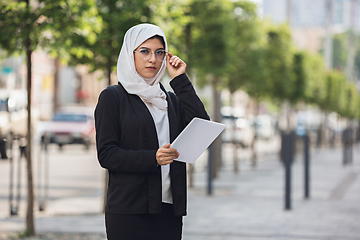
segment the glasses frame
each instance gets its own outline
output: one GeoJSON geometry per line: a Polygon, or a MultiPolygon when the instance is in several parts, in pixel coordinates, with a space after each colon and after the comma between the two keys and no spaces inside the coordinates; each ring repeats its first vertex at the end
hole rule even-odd
{"type": "Polygon", "coordinates": [[[135,50],[133,51],[139,54],[139,57],[145,61],[149,60],[151,58],[153,53],[155,54],[156,59],[162,62],[163,62],[168,53],[169,52],[167,52],[163,49],[162,48],[161,51],[163,51],[165,53],[163,58],[162,60],[158,59],[155,52],[158,51],[161,49],[154,50],[156,51],[151,51],[151,49],[143,47],[141,47],[140,50],[137,51],[135,50]],[[140,55],[141,53],[140,51],[141,49],[148,50],[150,53],[149,57],[146,58],[146,59],[140,56],[142,55],[140,55]]]}

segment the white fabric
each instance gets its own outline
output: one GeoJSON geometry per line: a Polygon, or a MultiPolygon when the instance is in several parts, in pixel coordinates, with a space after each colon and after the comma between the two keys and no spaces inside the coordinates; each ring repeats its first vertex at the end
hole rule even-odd
{"type": "Polygon", "coordinates": [[[166,94],[160,89],[159,83],[165,72],[166,66],[166,58],[163,62],[156,76],[150,79],[145,78],[138,74],[135,67],[134,58],[134,53],[133,51],[149,38],[158,35],[164,38],[165,46],[165,51],[167,51],[167,44],[165,35],[161,28],[155,25],[149,24],[140,24],[131,28],[126,32],[121,50],[119,56],[117,66],[117,75],[119,81],[128,93],[137,95],[142,98],[146,102],[148,102],[165,111],[167,110],[166,94]]]}
{"type": "MultiPolygon", "coordinates": [[[[155,77],[150,79],[144,78],[136,71],[134,60],[134,55],[133,51],[145,41],[149,38],[158,35],[163,37],[165,44],[165,51],[167,51],[167,44],[165,35],[160,27],[150,24],[140,24],[129,29],[125,35],[122,48],[121,49],[117,65],[117,72],[118,80],[128,93],[137,95],[144,101],[150,112],[154,121],[157,133],[159,146],[161,147],[170,142],[169,124],[167,108],[166,94],[161,89],[159,83],[164,74],[166,67],[166,60],[163,61],[161,67],[155,77]]],[[[162,201],[166,203],[173,203],[171,190],[170,173],[170,165],[161,166],[162,186],[162,201]]]]}
{"type": "MultiPolygon", "coordinates": [[[[158,138],[158,142],[160,147],[165,145],[165,144],[169,143],[170,139],[168,114],[161,114],[165,112],[163,111],[151,104],[145,102],[145,103],[149,110],[154,120],[155,125],[157,132],[158,138]]],[[[170,173],[170,164],[167,165],[163,166],[161,166],[162,188],[162,202],[173,204],[171,188],[170,173]]]]}

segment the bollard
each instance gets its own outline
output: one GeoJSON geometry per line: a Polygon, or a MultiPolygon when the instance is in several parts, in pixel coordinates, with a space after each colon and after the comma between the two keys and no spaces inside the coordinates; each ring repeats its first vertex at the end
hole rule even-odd
{"type": "Polygon", "coordinates": [[[13,155],[12,153],[10,157],[9,155],[10,168],[10,172],[9,191],[9,199],[10,215],[13,216],[13,215],[17,215],[17,210],[16,208],[13,204],[13,195],[14,177],[14,168],[13,155]]]}
{"type": "Polygon", "coordinates": [[[19,155],[17,158],[17,169],[16,190],[14,182],[15,180],[14,168],[15,164],[14,155],[14,149],[11,143],[11,153],[9,157],[10,163],[10,176],[9,195],[10,215],[13,216],[18,215],[19,205],[20,205],[21,193],[21,174],[22,176],[21,167],[21,162],[23,155],[24,157],[23,151],[24,151],[22,146],[19,146],[19,155]],[[16,195],[16,198],[13,196],[16,195]]]}
{"type": "Polygon", "coordinates": [[[352,162],[352,132],[350,128],[346,128],[343,132],[343,165],[346,165],[352,162]]]}
{"type": "Polygon", "coordinates": [[[291,167],[293,159],[293,146],[294,136],[293,132],[288,134],[284,134],[283,137],[284,148],[283,151],[284,160],[285,168],[285,210],[291,210],[291,167]]]}
{"type": "Polygon", "coordinates": [[[45,211],[46,205],[48,199],[49,175],[49,162],[48,147],[49,139],[44,137],[44,141],[41,143],[39,156],[38,167],[38,193],[39,211],[45,211]]]}
{"type": "Polygon", "coordinates": [[[353,160],[353,129],[351,128],[349,128],[349,142],[348,140],[349,145],[348,149],[349,153],[347,154],[349,154],[348,163],[351,164],[352,164],[353,160]]]}
{"type": "Polygon", "coordinates": [[[307,199],[309,198],[310,186],[310,168],[309,149],[309,137],[308,135],[304,135],[303,137],[304,143],[304,177],[305,181],[304,186],[305,186],[304,190],[304,195],[305,199],[307,199]]]}
{"type": "Polygon", "coordinates": [[[213,147],[212,143],[208,149],[208,180],[207,191],[207,195],[211,196],[212,194],[212,161],[213,163],[212,158],[212,145],[213,147]]]}

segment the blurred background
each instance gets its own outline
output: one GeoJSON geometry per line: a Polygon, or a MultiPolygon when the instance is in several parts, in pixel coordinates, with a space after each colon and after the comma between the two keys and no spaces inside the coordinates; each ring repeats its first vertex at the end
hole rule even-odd
{"type": "MultiPolygon", "coordinates": [[[[336,149],[340,151],[339,162],[351,163],[354,156],[350,151],[360,140],[360,0],[178,0],[78,0],[66,1],[32,0],[21,1],[3,0],[1,4],[0,29],[0,125],[1,183],[0,216],[26,216],[25,226],[26,234],[35,235],[34,217],[44,214],[72,214],[87,213],[98,214],[102,212],[107,176],[97,163],[95,147],[95,134],[93,113],[100,92],[109,85],[117,84],[116,65],[125,32],[133,25],[146,22],[159,25],[165,32],[170,51],[187,62],[187,72],[213,121],[222,122],[227,126],[221,135],[194,165],[188,165],[189,188],[202,192],[206,186],[211,196],[211,181],[216,181],[224,174],[240,174],[242,168],[255,169],[270,156],[281,162],[285,162],[284,135],[291,135],[294,156],[304,152],[304,136],[309,137],[310,151],[336,149]],[[78,200],[72,207],[68,199],[78,200]],[[208,174],[207,181],[198,179],[208,174]],[[88,204],[83,204],[83,199],[91,199],[88,204]]],[[[171,90],[167,73],[162,81],[166,89],[171,90]]]]}

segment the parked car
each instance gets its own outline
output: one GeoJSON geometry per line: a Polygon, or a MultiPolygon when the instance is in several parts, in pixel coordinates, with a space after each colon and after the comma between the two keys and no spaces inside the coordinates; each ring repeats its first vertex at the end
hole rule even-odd
{"type": "Polygon", "coordinates": [[[26,98],[26,90],[22,89],[10,90],[4,89],[0,89],[0,154],[2,159],[6,159],[8,157],[8,153],[10,149],[12,140],[15,138],[19,139],[25,137],[27,133],[27,114],[26,107],[27,103],[26,98]]]}
{"type": "Polygon", "coordinates": [[[265,139],[269,139],[274,136],[275,133],[275,129],[273,125],[272,120],[270,115],[262,114],[264,115],[260,115],[256,116],[255,120],[256,132],[256,136],[259,138],[265,139]]]}
{"type": "Polygon", "coordinates": [[[63,145],[72,144],[84,144],[87,150],[90,145],[94,143],[95,133],[95,124],[92,115],[87,114],[83,113],[67,112],[56,112],[50,122],[44,122],[42,137],[42,141],[46,141],[49,143],[53,143],[57,144],[61,149],[63,145]]]}
{"type": "Polygon", "coordinates": [[[235,141],[235,142],[239,143],[245,147],[249,147],[252,142],[254,137],[254,129],[251,122],[248,119],[240,117],[236,117],[227,115],[223,115],[222,123],[225,124],[225,129],[223,133],[222,134],[222,140],[225,142],[231,142],[235,141]]]}

